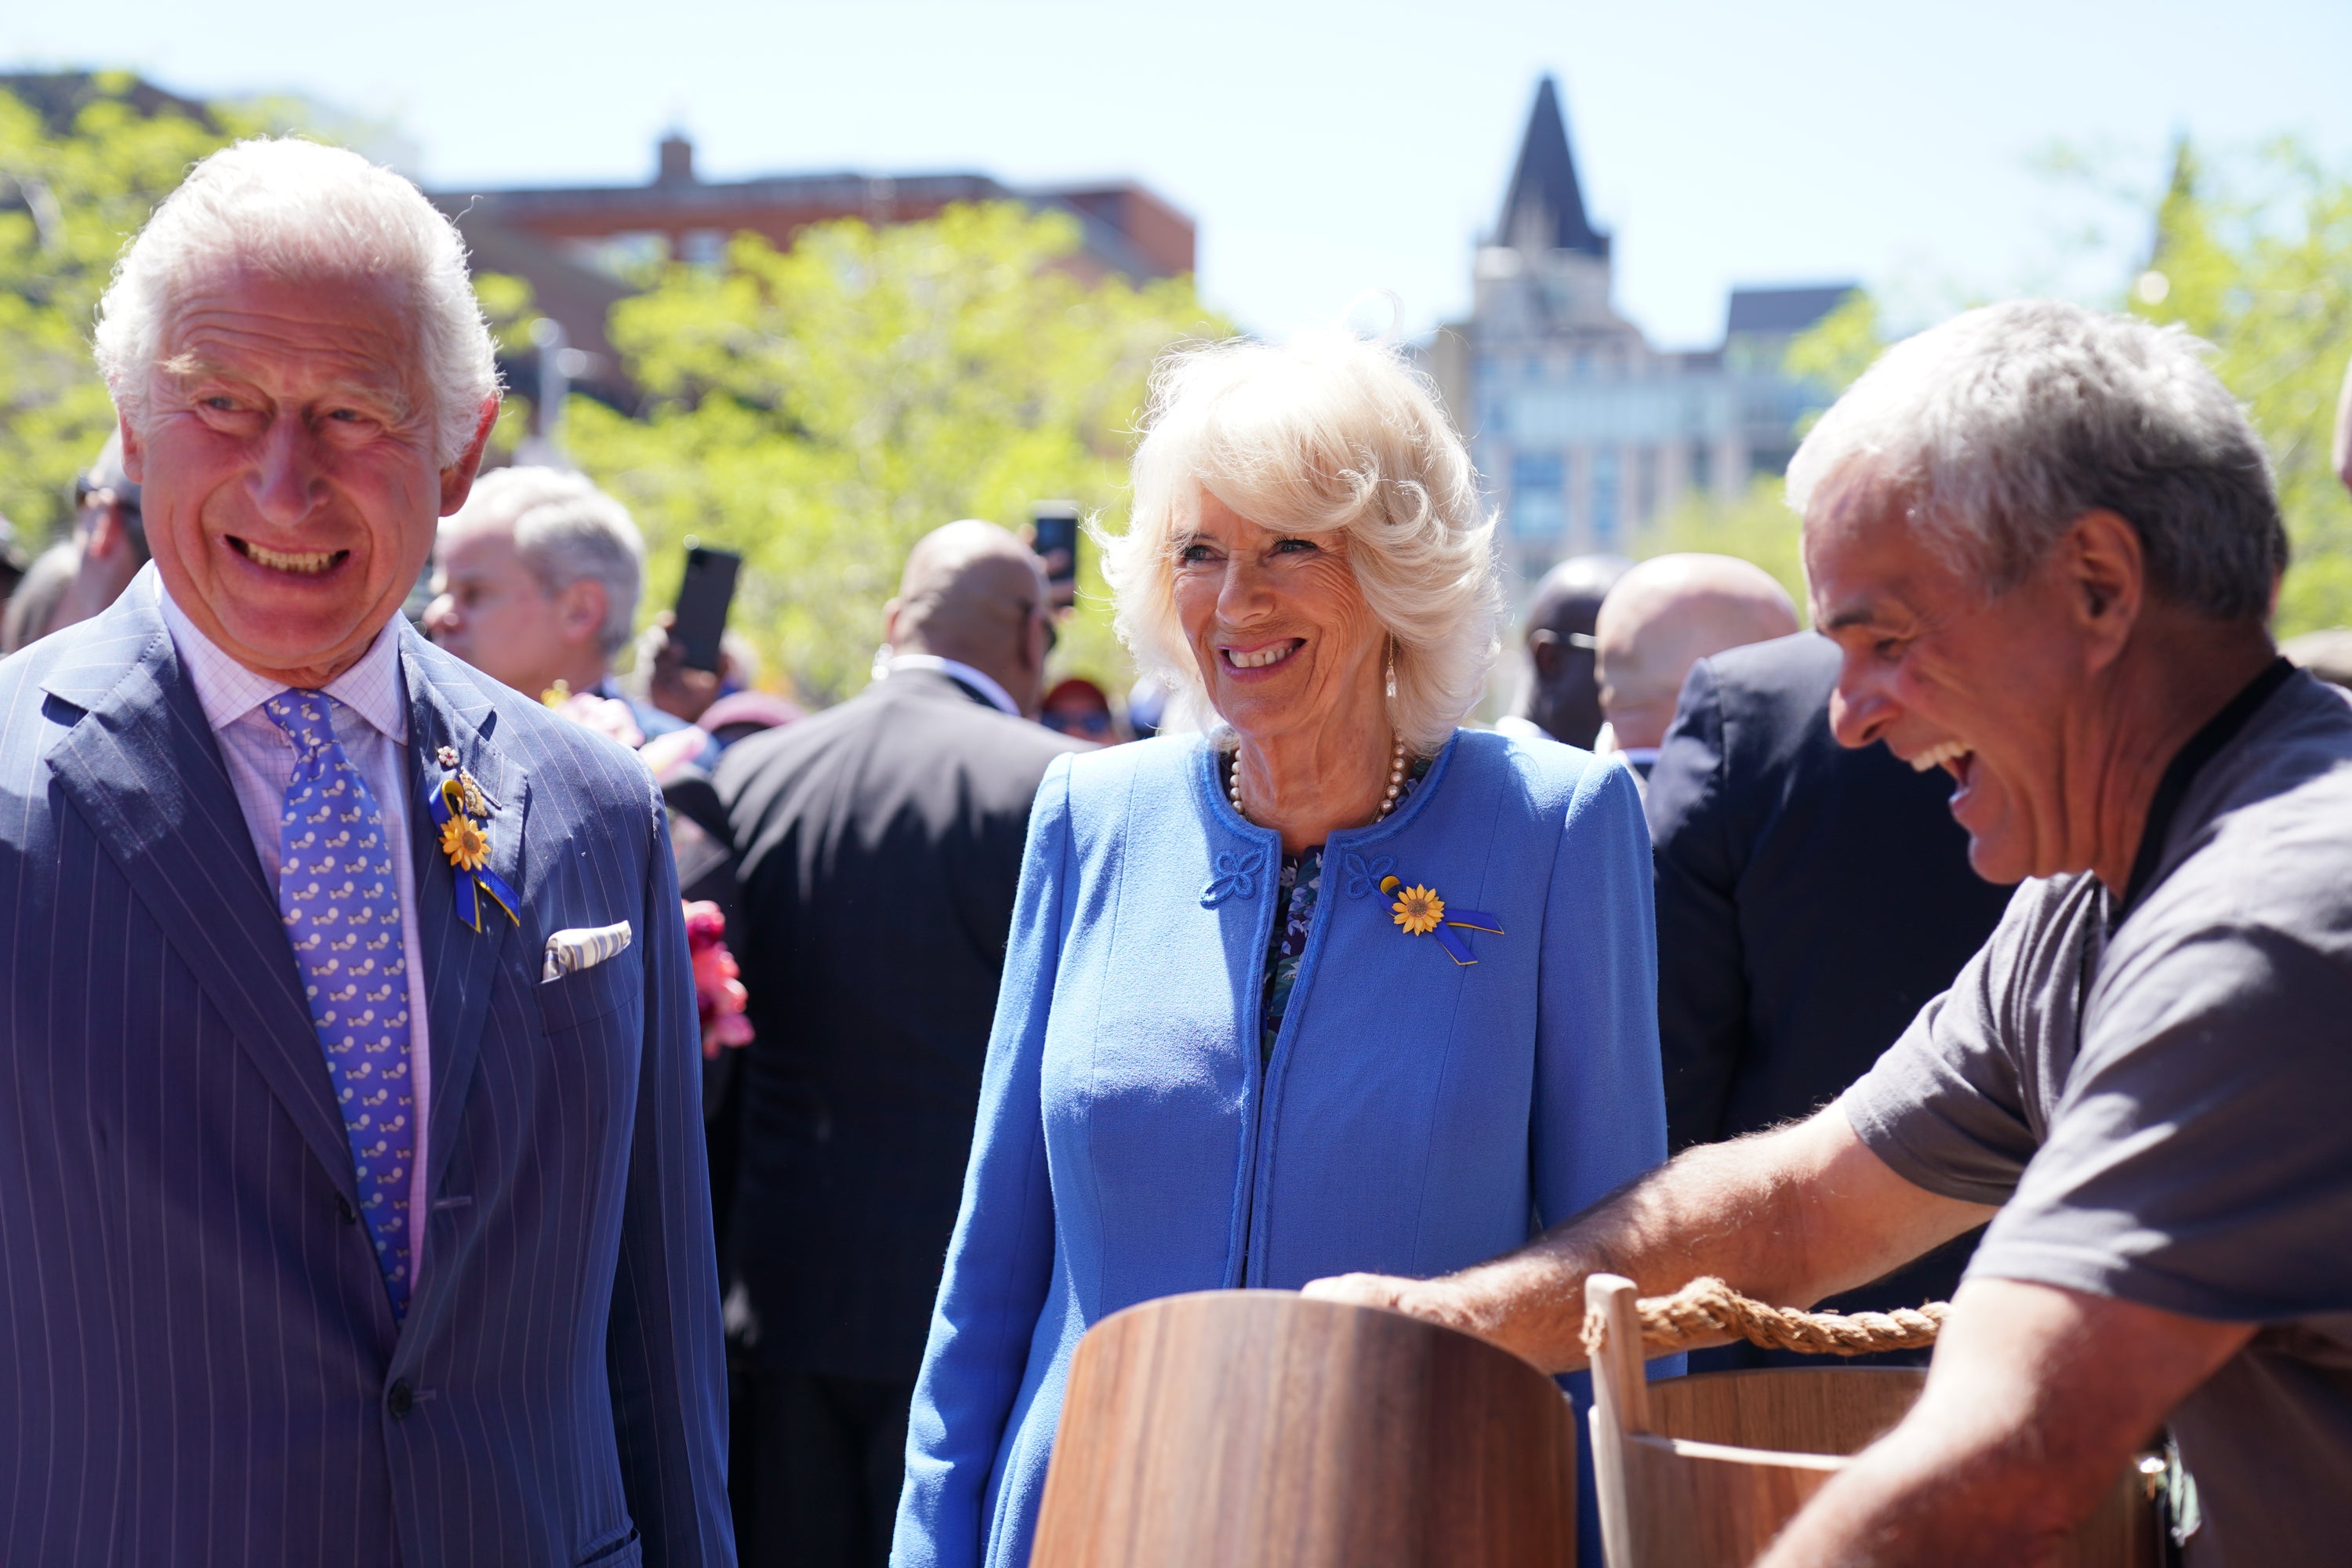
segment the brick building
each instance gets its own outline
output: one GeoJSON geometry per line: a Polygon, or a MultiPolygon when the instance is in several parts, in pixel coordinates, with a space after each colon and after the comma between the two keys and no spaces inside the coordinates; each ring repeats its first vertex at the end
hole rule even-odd
{"type": "MultiPolygon", "coordinates": [[[[1013,188],[982,174],[957,173],[879,176],[847,172],[768,176],[739,181],[705,181],[697,174],[691,142],[675,133],[659,142],[655,176],[646,184],[441,192],[433,198],[457,221],[479,270],[514,274],[531,282],[539,309],[561,323],[575,355],[573,380],[584,390],[624,402],[627,395],[604,331],[605,311],[633,289],[629,279],[647,261],[716,262],[731,237],[749,231],[787,248],[803,227],[831,219],[859,218],[878,225],[927,219],[951,204],[1010,201],[1069,216],[1079,224],[1083,247],[1070,265],[1086,277],[1118,273],[1139,281],[1191,273],[1195,266],[1195,228],[1192,218],[1147,188],[1132,182],[1040,188],[1013,188]]],[[[529,354],[507,367],[510,384],[528,396],[537,372],[529,354]]]]}

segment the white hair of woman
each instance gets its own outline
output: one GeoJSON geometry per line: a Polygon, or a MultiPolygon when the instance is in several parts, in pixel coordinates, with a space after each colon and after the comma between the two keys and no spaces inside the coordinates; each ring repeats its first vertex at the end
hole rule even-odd
{"type": "Polygon", "coordinates": [[[1891,347],[1811,430],[1788,470],[1788,500],[1801,513],[1853,502],[1897,507],[1958,568],[1978,576],[1989,596],[2016,586],[2084,512],[2105,507],[2126,519],[2139,534],[2151,585],[2172,602],[2220,620],[2263,618],[2289,553],[2265,451],[2242,409],[2205,363],[2209,349],[2181,330],[2053,301],[2027,300],[1975,310],[1891,347]]]}
{"type": "Polygon", "coordinates": [[[1135,461],[1130,526],[1118,536],[1092,528],[1114,595],[1117,629],[1143,671],[1192,707],[1205,705],[1205,689],[1176,614],[1173,582],[1177,553],[1202,489],[1265,529],[1308,538],[1339,535],[1363,600],[1391,638],[1391,721],[1415,752],[1433,755],[1475,703],[1496,649],[1505,606],[1493,552],[1494,519],[1484,511],[1472,462],[1429,386],[1393,347],[1328,330],[1276,344],[1240,340],[1174,352],[1159,364],[1135,461]]]}
{"type": "Polygon", "coordinates": [[[431,398],[436,458],[445,466],[460,457],[475,435],[483,402],[499,387],[493,343],[469,281],[463,243],[454,226],[411,182],[350,152],[293,138],[247,140],[211,154],[164,200],[124,253],[100,305],[96,339],[98,363],[121,415],[136,426],[142,416],[145,389],[182,290],[223,268],[257,265],[282,277],[362,277],[394,279],[408,291],[421,374],[431,398]]]}
{"type": "Polygon", "coordinates": [[[476,481],[464,507],[441,522],[439,535],[443,550],[467,534],[486,531],[509,532],[516,556],[551,596],[583,579],[593,579],[605,589],[605,614],[599,634],[599,648],[608,661],[629,644],[644,576],[646,549],[641,533],[625,508],[583,476],[541,467],[516,466],[485,472],[476,481]]]}

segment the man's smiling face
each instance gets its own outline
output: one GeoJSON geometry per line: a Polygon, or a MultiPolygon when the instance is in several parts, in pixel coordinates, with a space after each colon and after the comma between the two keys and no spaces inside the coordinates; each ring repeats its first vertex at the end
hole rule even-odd
{"type": "Polygon", "coordinates": [[[125,424],[126,468],[140,480],[152,553],[173,601],[217,647],[256,672],[293,686],[320,687],[354,661],[404,602],[432,548],[436,519],[463,500],[480,445],[445,470],[435,458],[435,406],[421,368],[413,314],[398,289],[376,279],[343,277],[281,278],[254,267],[221,267],[182,289],[165,326],[140,419],[125,424]]]}
{"type": "Polygon", "coordinates": [[[1816,626],[1838,643],[1844,658],[1831,706],[1832,727],[1841,742],[1856,748],[1879,741],[1916,769],[1941,765],[1958,781],[1949,809],[1969,836],[1971,865],[1986,879],[2003,883],[2087,867],[2095,844],[2095,824],[2069,778],[2089,773],[2069,740],[2084,730],[2072,717],[2089,694],[2089,653],[2068,606],[2066,583],[2054,563],[1994,599],[1929,545],[1894,501],[1858,490],[1826,499],[1805,524],[1803,548],[1816,626]]]}

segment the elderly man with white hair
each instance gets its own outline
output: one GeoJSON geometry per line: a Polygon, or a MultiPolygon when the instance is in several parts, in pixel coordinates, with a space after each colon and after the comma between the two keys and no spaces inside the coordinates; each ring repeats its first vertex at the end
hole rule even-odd
{"type": "Polygon", "coordinates": [[[2114,1482],[2136,1447],[2168,1424],[2202,1502],[2189,1561],[2242,1568],[2341,1561],[2343,1499],[2352,1491],[2352,705],[2279,658],[2264,627],[2287,548],[2262,446],[2190,339],[2134,321],[2034,302],[1977,310],[1892,349],[1813,429],[1791,468],[1817,624],[1843,652],[1831,717],[1839,738],[1954,774],[1952,805],[1979,875],[2022,885],[1985,947],[1856,1086],[1807,1122],[1696,1150],[1516,1253],[1445,1278],[1323,1280],[1311,1291],[1390,1304],[1480,1332],[1552,1367],[1579,1364],[1583,1278],[1612,1270],[1653,1295],[1707,1273],[1774,1302],[1807,1302],[1870,1279],[1990,1218],[1913,1413],[1812,1499],[1768,1554],[1769,1565],[2039,1563],[2114,1482]]]}
{"type": "Polygon", "coordinates": [[[695,994],[660,801],[631,755],[431,647],[398,615],[444,516],[464,503],[499,404],[492,352],[455,230],[410,184],[349,153],[295,141],[252,141],[206,158],[129,246],[101,306],[97,340],[153,560],[110,610],[0,665],[0,902],[12,915],[0,975],[0,1559],[23,1563],[524,1564],[730,1563],[719,1315],[700,1134],[695,994]]]}
{"type": "MultiPolygon", "coordinates": [[[[483,474],[464,507],[441,523],[436,551],[435,596],[423,617],[424,629],[437,645],[509,687],[537,699],[555,689],[627,701],[611,678],[612,660],[629,644],[644,581],[645,548],[642,536],[625,508],[582,475],[527,465],[483,474]]],[[[636,728],[647,736],[676,730],[683,723],[647,704],[628,703],[636,728]]]]}

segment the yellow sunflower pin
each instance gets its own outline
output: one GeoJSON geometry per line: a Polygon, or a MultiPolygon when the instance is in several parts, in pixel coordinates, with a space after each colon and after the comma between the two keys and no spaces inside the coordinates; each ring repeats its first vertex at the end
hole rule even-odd
{"type": "Polygon", "coordinates": [[[1457,907],[1449,914],[1446,903],[1433,887],[1418,884],[1408,887],[1395,875],[1384,875],[1378,883],[1381,893],[1393,897],[1391,908],[1394,925],[1410,936],[1433,935],[1457,965],[1470,965],[1477,961],[1456,928],[1504,934],[1498,920],[1488,913],[1457,907]]]}
{"type": "MultiPolygon", "coordinates": [[[[487,824],[494,807],[469,773],[458,768],[456,775],[428,786],[426,800],[433,818],[438,826],[437,842],[456,874],[456,902],[458,918],[478,932],[481,928],[481,904],[486,900],[519,924],[519,899],[509,885],[487,867],[491,848],[487,824]]],[[[454,748],[443,747],[436,755],[445,768],[456,768],[457,757],[454,748]]]]}
{"type": "Polygon", "coordinates": [[[1445,907],[1442,899],[1430,888],[1417,885],[1400,891],[1392,906],[1394,923],[1412,935],[1426,934],[1435,929],[1444,918],[1445,907]]]}
{"type": "Polygon", "coordinates": [[[452,815],[442,826],[440,839],[442,850],[454,867],[466,871],[476,871],[487,862],[489,847],[486,834],[473,820],[462,815],[452,815]]]}

